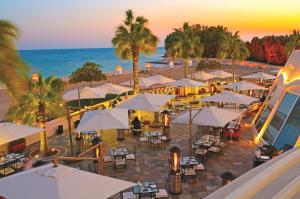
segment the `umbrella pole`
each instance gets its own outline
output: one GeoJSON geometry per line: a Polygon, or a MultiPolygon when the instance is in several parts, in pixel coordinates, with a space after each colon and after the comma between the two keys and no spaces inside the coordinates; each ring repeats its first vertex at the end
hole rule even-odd
{"type": "Polygon", "coordinates": [[[189,147],[190,155],[192,155],[192,108],[190,108],[189,111],[189,147]]]}
{"type": "Polygon", "coordinates": [[[70,143],[71,155],[73,155],[73,144],[72,133],[71,120],[69,108],[67,103],[66,105],[67,117],[68,124],[69,136],[70,143]]]}

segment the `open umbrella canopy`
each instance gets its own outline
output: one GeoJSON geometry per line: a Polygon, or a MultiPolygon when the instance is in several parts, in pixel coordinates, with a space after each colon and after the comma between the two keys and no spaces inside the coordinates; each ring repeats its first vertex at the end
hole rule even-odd
{"type": "Polygon", "coordinates": [[[168,83],[168,85],[170,85],[178,87],[198,87],[205,86],[205,84],[201,82],[189,79],[190,78],[184,78],[179,80],[178,80],[174,82],[168,83]]]}
{"type": "MultiPolygon", "coordinates": [[[[157,84],[160,82],[157,80],[151,79],[144,77],[139,77],[139,81],[140,87],[145,88],[149,88],[153,85],[157,84]]],[[[132,80],[128,80],[130,81],[123,82],[119,85],[126,86],[133,86],[134,81],[132,80]]]]}
{"type": "Polygon", "coordinates": [[[241,81],[239,82],[231,83],[224,86],[224,88],[227,88],[233,90],[235,89],[239,91],[248,90],[269,90],[266,88],[253,83],[245,81],[241,81]]]}
{"type": "Polygon", "coordinates": [[[226,103],[239,104],[248,105],[254,102],[259,100],[259,99],[251,97],[241,94],[236,93],[229,91],[222,91],[224,92],[207,97],[203,98],[202,101],[207,102],[221,102],[226,103]]]}
{"type": "Polygon", "coordinates": [[[234,76],[230,73],[226,72],[222,70],[216,70],[210,73],[210,74],[214,75],[219,78],[228,78],[234,76]]]}
{"type": "Polygon", "coordinates": [[[105,91],[106,93],[119,95],[125,93],[129,91],[132,91],[132,88],[130,88],[122,86],[117,85],[110,83],[106,83],[96,87],[97,88],[98,88],[105,91]]]}
{"type": "Polygon", "coordinates": [[[241,77],[247,79],[255,79],[270,80],[275,79],[276,77],[272,75],[267,74],[262,72],[259,72],[257,73],[241,77]]]}
{"type": "Polygon", "coordinates": [[[105,90],[98,88],[86,87],[84,87],[79,89],[74,89],[67,92],[63,95],[63,99],[66,101],[69,101],[81,99],[86,99],[101,98],[105,98],[106,92],[105,90]]]}
{"type": "Polygon", "coordinates": [[[210,73],[204,72],[205,71],[201,71],[197,72],[193,75],[195,79],[201,80],[205,81],[211,79],[216,78],[216,76],[210,73]]]}
{"type": "Polygon", "coordinates": [[[126,109],[112,109],[108,110],[95,110],[89,111],[84,113],[83,117],[82,117],[78,126],[75,131],[91,131],[96,130],[117,129],[128,129],[129,127],[128,110],[126,109]]]}
{"type": "Polygon", "coordinates": [[[108,198],[122,191],[136,185],[133,183],[113,178],[92,173],[61,165],[57,167],[53,167],[53,164],[49,164],[0,179],[0,196],[9,199],[16,199],[20,198],[25,199],[81,199],[86,198],[93,199],[108,198]]]}
{"type": "MultiPolygon", "coordinates": [[[[192,115],[193,121],[191,122],[195,125],[203,126],[220,127],[225,127],[225,125],[241,116],[241,112],[233,111],[227,109],[221,108],[219,108],[211,106],[212,107],[206,107],[201,110],[194,110],[192,111],[192,115]]],[[[188,124],[189,124],[189,112],[186,112],[176,118],[172,121],[173,123],[188,124]]]]}
{"type": "Polygon", "coordinates": [[[128,100],[123,102],[116,107],[119,108],[134,110],[139,110],[151,112],[159,112],[162,106],[166,104],[169,100],[175,97],[175,95],[154,94],[145,93],[143,93],[135,96],[128,100]]]}
{"type": "Polygon", "coordinates": [[[12,123],[0,123],[0,145],[2,145],[18,139],[26,137],[40,132],[43,131],[41,128],[33,127],[24,125],[20,125],[12,123]]]}
{"type": "Polygon", "coordinates": [[[154,76],[150,76],[145,79],[149,79],[148,80],[159,82],[156,84],[166,84],[171,82],[175,82],[175,80],[161,75],[152,75],[154,76]]]}

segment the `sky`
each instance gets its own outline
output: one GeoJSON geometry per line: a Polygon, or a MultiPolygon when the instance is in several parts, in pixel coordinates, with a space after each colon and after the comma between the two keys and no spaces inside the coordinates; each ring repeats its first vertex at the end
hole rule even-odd
{"type": "Polygon", "coordinates": [[[111,39],[113,38],[116,27],[121,24],[126,10],[132,9],[136,15],[141,15],[145,17],[149,20],[149,26],[154,34],[158,36],[160,40],[160,46],[163,46],[165,36],[175,28],[179,27],[186,21],[192,24],[196,23],[204,25],[223,25],[228,27],[230,31],[240,31],[242,39],[249,40],[254,36],[289,34],[294,29],[300,29],[300,0],[0,0],[0,19],[5,19],[13,22],[22,30],[22,36],[18,39],[17,44],[18,49],[37,49],[60,48],[86,48],[111,47],[111,39]]]}

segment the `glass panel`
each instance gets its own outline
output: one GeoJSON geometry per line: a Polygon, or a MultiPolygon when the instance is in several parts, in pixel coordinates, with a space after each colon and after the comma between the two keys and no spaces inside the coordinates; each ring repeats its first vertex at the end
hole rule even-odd
{"type": "Polygon", "coordinates": [[[266,105],[264,110],[262,111],[261,115],[257,121],[256,126],[257,132],[259,133],[266,120],[270,113],[276,101],[274,98],[278,99],[277,98],[281,90],[281,87],[279,87],[275,86],[273,90],[272,90],[270,94],[267,98],[265,102],[266,105]]]}
{"type": "Polygon", "coordinates": [[[297,95],[291,94],[292,93],[287,93],[283,99],[277,110],[272,119],[263,136],[263,139],[270,144],[272,144],[277,136],[279,131],[283,124],[288,114],[292,108],[296,99],[297,99],[297,95]]]}
{"type": "Polygon", "coordinates": [[[300,135],[300,99],[299,97],[293,109],[280,133],[275,142],[274,146],[279,149],[281,149],[286,144],[290,145],[293,147],[295,144],[297,140],[300,135]]]}

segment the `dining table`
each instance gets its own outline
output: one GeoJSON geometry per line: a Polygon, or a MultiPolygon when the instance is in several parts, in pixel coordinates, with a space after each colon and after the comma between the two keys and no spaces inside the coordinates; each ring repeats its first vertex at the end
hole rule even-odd
{"type": "Polygon", "coordinates": [[[147,196],[153,198],[155,198],[155,193],[158,193],[159,191],[159,189],[156,182],[152,180],[149,180],[145,181],[137,182],[137,185],[133,187],[132,186],[133,194],[139,195],[138,196],[138,198],[146,197],[147,196]]]}

